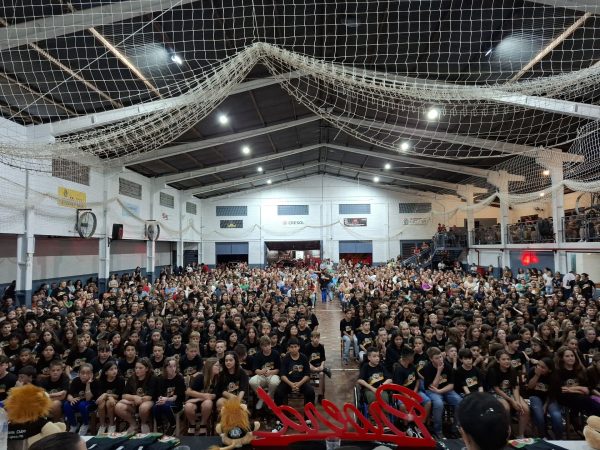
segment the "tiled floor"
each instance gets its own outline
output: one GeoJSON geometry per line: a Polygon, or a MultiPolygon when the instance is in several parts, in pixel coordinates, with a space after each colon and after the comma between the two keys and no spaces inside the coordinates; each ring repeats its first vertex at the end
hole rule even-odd
{"type": "Polygon", "coordinates": [[[326,365],[332,369],[332,379],[326,379],[325,393],[325,397],[339,406],[344,403],[353,401],[353,390],[358,374],[358,365],[352,361],[347,367],[342,365],[340,346],[340,340],[339,323],[343,316],[339,304],[336,300],[334,303],[328,303],[324,304],[319,302],[316,307],[316,314],[320,323],[319,328],[321,335],[321,341],[324,345],[327,359],[326,365]]]}

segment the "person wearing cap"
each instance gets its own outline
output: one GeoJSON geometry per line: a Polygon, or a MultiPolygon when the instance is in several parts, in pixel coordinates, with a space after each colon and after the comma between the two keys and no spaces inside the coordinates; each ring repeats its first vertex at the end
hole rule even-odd
{"type": "Polygon", "coordinates": [[[459,432],[465,444],[466,450],[500,450],[505,447],[509,434],[510,420],[507,412],[501,403],[495,397],[488,393],[484,393],[476,392],[469,395],[464,399],[458,407],[456,415],[459,425],[459,432]]]}

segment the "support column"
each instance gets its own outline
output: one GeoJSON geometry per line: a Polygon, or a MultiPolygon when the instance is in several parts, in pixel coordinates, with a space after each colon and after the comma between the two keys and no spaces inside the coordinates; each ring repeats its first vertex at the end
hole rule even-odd
{"type": "MultiPolygon", "coordinates": [[[[466,214],[467,222],[467,246],[470,250],[474,244],[473,234],[475,227],[474,212],[473,208],[474,202],[474,185],[465,185],[456,193],[466,200],[467,206],[466,214]]],[[[467,261],[470,265],[472,262],[471,252],[467,250],[467,261]]]]}
{"type": "MultiPolygon", "coordinates": [[[[154,279],[154,274],[156,261],[155,248],[155,241],[151,240],[147,240],[146,247],[146,275],[150,284],[154,279]]],[[[158,190],[156,183],[152,183],[150,186],[150,195],[149,216],[149,220],[155,220],[154,216],[156,207],[155,209],[156,194],[158,190]]]]}
{"type": "Polygon", "coordinates": [[[104,170],[103,177],[103,216],[104,232],[103,237],[100,237],[98,251],[99,258],[98,275],[98,283],[99,293],[101,294],[107,290],[107,286],[110,275],[110,256],[111,230],[109,229],[108,212],[108,193],[109,179],[113,175],[104,170]]]}
{"type": "Polygon", "coordinates": [[[501,235],[502,257],[502,267],[510,266],[510,257],[509,250],[505,247],[508,243],[509,208],[508,199],[508,194],[509,174],[505,171],[500,171],[489,177],[489,182],[497,187],[499,192],[498,196],[500,205],[500,217],[501,235]]]}
{"type": "Polygon", "coordinates": [[[552,193],[552,205],[553,231],[558,249],[554,255],[554,265],[555,271],[559,271],[563,274],[567,273],[567,258],[566,251],[560,249],[564,241],[563,231],[564,217],[564,186],[562,185],[564,177],[563,170],[563,165],[561,161],[554,164],[549,164],[545,165],[550,172],[552,186],[558,186],[552,193]]]}
{"type": "Polygon", "coordinates": [[[183,227],[183,223],[185,219],[186,203],[186,198],[184,191],[180,191],[180,209],[179,226],[179,230],[177,244],[177,259],[176,263],[178,267],[182,267],[184,264],[184,246],[183,227]]]}
{"type": "Polygon", "coordinates": [[[26,170],[25,197],[24,228],[24,234],[17,236],[17,255],[16,302],[31,309],[32,304],[33,261],[35,249],[35,237],[33,233],[33,226],[35,213],[33,207],[30,203],[30,175],[29,170],[26,170]]]}

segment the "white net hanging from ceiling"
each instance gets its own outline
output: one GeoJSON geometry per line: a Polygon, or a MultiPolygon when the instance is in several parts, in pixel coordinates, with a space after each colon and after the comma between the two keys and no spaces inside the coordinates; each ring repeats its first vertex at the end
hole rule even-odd
{"type": "MultiPolygon", "coordinates": [[[[170,144],[213,111],[244,80],[256,64],[263,64],[294,99],[348,134],[381,149],[417,156],[469,162],[493,161],[492,171],[502,170],[514,175],[505,194],[511,202],[530,201],[542,191],[550,193],[560,185],[540,173],[562,162],[560,150],[582,157],[567,159],[562,184],[583,191],[597,190],[597,111],[576,112],[574,104],[596,105],[600,78],[600,21],[590,12],[598,8],[595,0],[580,1],[578,10],[554,7],[549,0],[530,2],[514,0],[405,0],[288,2],[216,0],[209,2],[175,1],[137,0],[114,2],[67,1],[40,6],[32,0],[0,5],[0,66],[0,87],[6,102],[0,105],[5,118],[27,126],[24,134],[9,127],[0,131],[0,160],[8,165],[48,172],[48,159],[61,158],[97,167],[125,164],[136,156],[170,144]],[[138,111],[94,129],[52,135],[50,124],[108,112],[129,111],[137,105],[138,111]]],[[[481,177],[466,181],[493,192],[499,188],[481,177]]]]}

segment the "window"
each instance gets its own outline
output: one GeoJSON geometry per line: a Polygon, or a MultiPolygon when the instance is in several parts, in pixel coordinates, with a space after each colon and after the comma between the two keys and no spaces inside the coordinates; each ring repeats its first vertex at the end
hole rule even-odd
{"type": "Polygon", "coordinates": [[[399,214],[413,214],[426,213],[430,213],[432,209],[431,203],[399,203],[399,214]]]}
{"type": "Polygon", "coordinates": [[[220,228],[223,229],[238,229],[243,228],[243,220],[233,220],[229,219],[231,220],[220,220],[220,228]]]}
{"type": "Polygon", "coordinates": [[[287,216],[294,215],[292,216],[309,215],[309,205],[278,205],[278,216],[287,216]]]}
{"type": "Polygon", "coordinates": [[[371,214],[371,204],[339,204],[339,214],[371,214]]]}
{"type": "Polygon", "coordinates": [[[194,203],[190,202],[186,202],[186,213],[194,215],[197,215],[197,205],[194,203]]]}
{"type": "Polygon", "coordinates": [[[52,160],[52,176],[80,184],[88,186],[90,185],[90,167],[77,163],[78,162],[57,158],[52,160]]]}
{"type": "Polygon", "coordinates": [[[119,194],[140,200],[142,199],[142,185],[128,180],[127,179],[119,178],[119,194]]]}
{"type": "Polygon", "coordinates": [[[174,196],[167,194],[163,192],[160,192],[160,196],[159,201],[160,205],[171,209],[174,209],[174,196]]]}
{"type": "Polygon", "coordinates": [[[247,216],[247,206],[216,206],[216,216],[219,217],[244,216],[247,216]]]}

